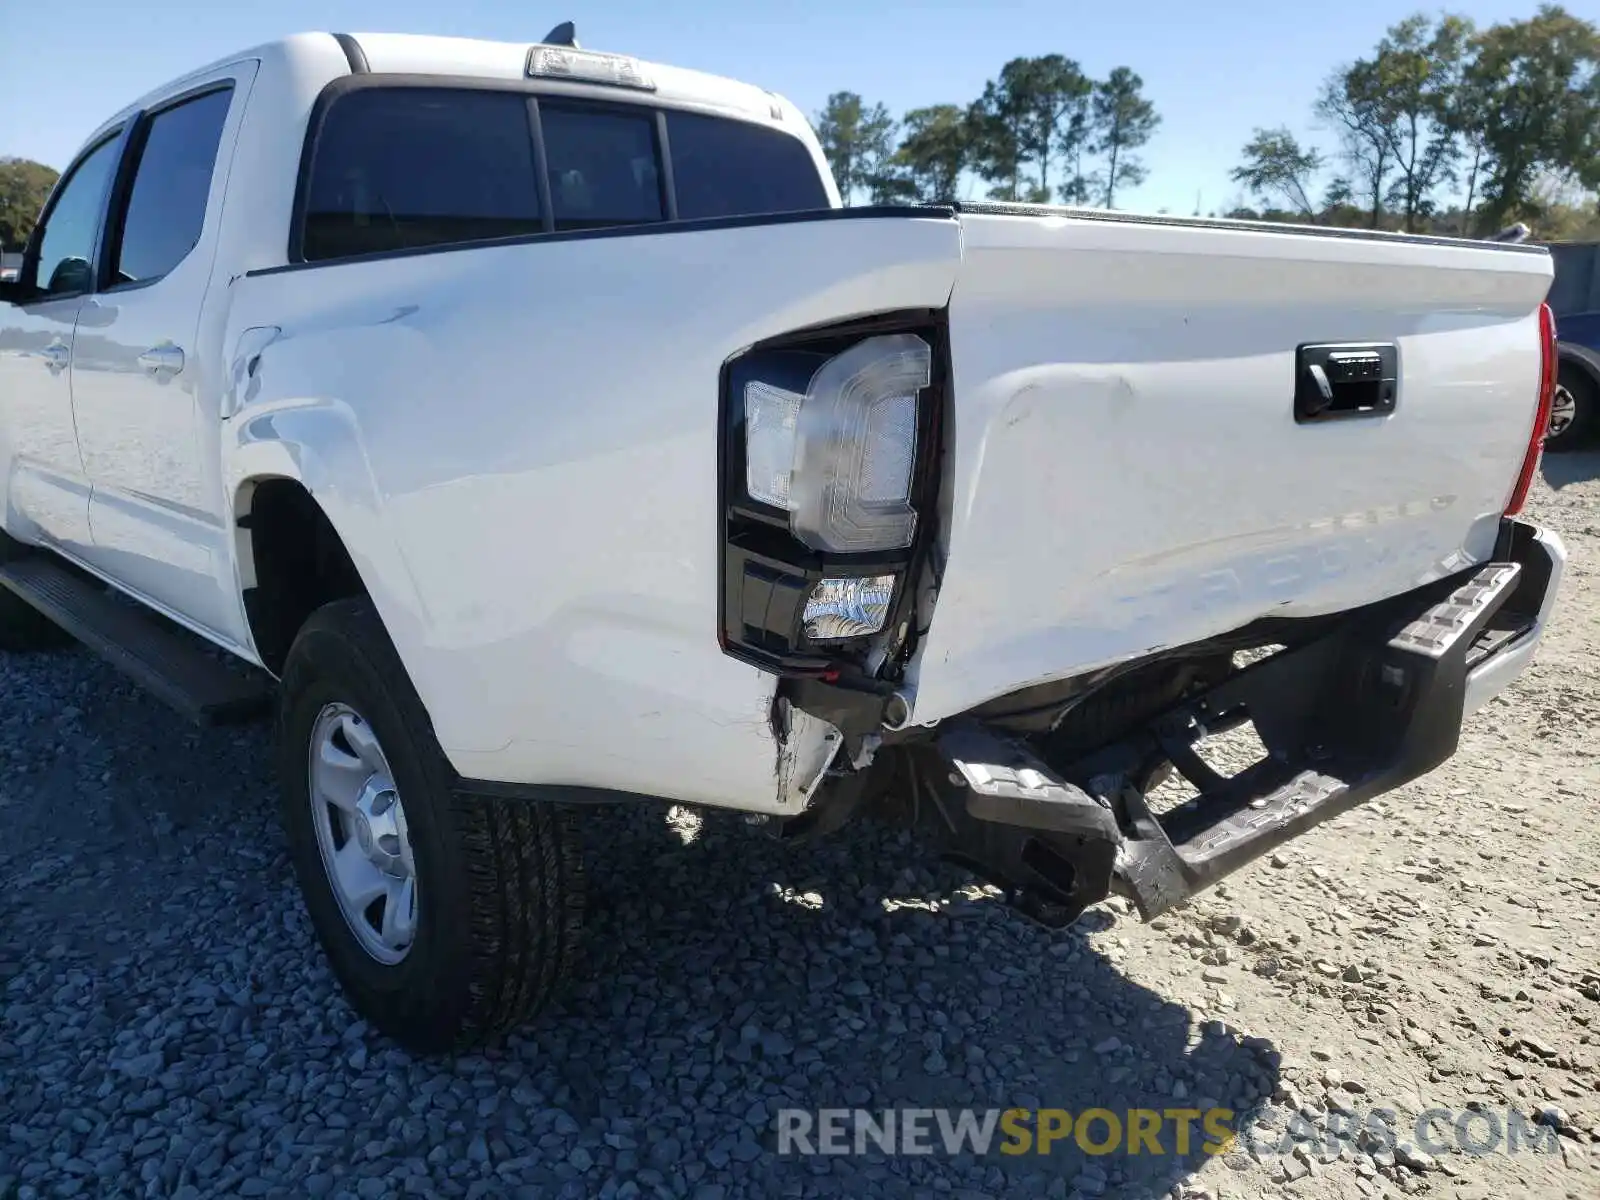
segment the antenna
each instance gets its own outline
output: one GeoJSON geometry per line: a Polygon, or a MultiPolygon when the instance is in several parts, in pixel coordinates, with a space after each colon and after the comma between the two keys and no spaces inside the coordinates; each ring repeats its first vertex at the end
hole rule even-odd
{"type": "Polygon", "coordinates": [[[556,25],[542,40],[542,44],[569,47],[575,49],[580,48],[576,39],[575,24],[571,20],[556,25]]]}

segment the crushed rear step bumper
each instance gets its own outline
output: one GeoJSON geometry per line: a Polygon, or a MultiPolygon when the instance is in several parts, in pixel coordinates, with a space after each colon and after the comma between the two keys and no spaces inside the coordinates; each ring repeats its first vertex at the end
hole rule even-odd
{"type": "Polygon", "coordinates": [[[1525,523],[1506,521],[1494,561],[1407,595],[1363,609],[1317,640],[1273,654],[1076,763],[1045,765],[1031,751],[970,724],[954,726],[940,741],[941,750],[966,794],[966,818],[996,835],[1002,825],[1014,830],[1002,876],[1018,894],[1045,894],[1059,925],[1111,890],[1130,897],[1148,920],[1307,830],[1431,770],[1455,752],[1464,714],[1486,698],[1483,679],[1502,687],[1526,662],[1545,625],[1565,557],[1558,538],[1525,523]],[[1195,750],[1202,738],[1252,721],[1267,756],[1230,778],[1216,773],[1195,750]],[[1189,783],[1194,795],[1179,807],[1157,814],[1146,794],[1169,765],[1189,783]],[[1068,872],[1056,865],[1029,879],[1029,842],[1049,847],[1048,861],[1082,859],[1068,872]]]}

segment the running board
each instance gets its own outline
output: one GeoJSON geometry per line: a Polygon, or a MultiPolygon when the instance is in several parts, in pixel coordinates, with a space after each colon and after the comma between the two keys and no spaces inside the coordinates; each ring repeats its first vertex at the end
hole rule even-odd
{"type": "Polygon", "coordinates": [[[200,725],[237,723],[257,717],[268,709],[272,696],[272,683],[263,673],[238,669],[221,660],[206,642],[159,616],[120,599],[98,581],[81,574],[43,554],[32,554],[0,565],[0,584],[167,704],[200,725]]]}

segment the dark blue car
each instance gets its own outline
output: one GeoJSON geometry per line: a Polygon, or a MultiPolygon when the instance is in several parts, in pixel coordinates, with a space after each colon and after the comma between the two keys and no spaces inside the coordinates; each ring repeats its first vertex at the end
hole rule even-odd
{"type": "Polygon", "coordinates": [[[1569,243],[1550,246],[1556,272],[1549,299],[1555,313],[1560,361],[1558,379],[1546,441],[1547,450],[1573,449],[1592,442],[1600,431],[1600,243],[1569,243]]]}
{"type": "Polygon", "coordinates": [[[1551,419],[1546,442],[1547,450],[1562,450],[1589,443],[1600,424],[1600,311],[1558,317],[1557,324],[1560,354],[1558,384],[1552,406],[1551,419]]]}

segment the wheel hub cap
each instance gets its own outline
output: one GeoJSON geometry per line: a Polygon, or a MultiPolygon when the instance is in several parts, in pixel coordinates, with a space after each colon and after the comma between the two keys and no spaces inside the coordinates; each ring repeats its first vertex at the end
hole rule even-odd
{"type": "Polygon", "coordinates": [[[1576,402],[1570,391],[1564,387],[1557,387],[1552,398],[1551,413],[1548,429],[1548,436],[1559,436],[1571,426],[1576,415],[1576,402]]]}
{"type": "Polygon", "coordinates": [[[404,808],[386,759],[371,726],[349,705],[335,703],[324,706],[314,723],[308,749],[308,779],[314,829],[329,884],[343,916],[362,948],[375,960],[390,965],[400,962],[410,949],[417,927],[418,891],[404,808]]]}

